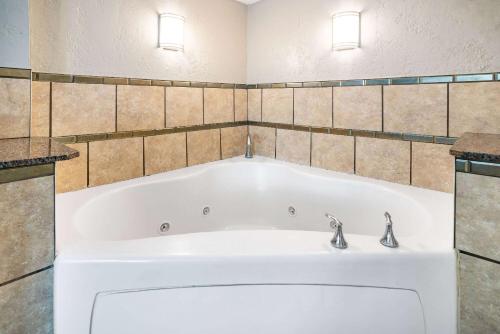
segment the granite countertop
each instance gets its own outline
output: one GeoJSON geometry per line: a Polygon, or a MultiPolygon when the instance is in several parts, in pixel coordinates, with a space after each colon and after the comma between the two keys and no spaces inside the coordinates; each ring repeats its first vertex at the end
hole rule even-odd
{"type": "Polygon", "coordinates": [[[79,152],[64,145],[50,138],[38,137],[33,137],[29,138],[0,139],[0,169],[38,165],[52,163],[56,161],[68,160],[79,156],[79,152]]]}
{"type": "Polygon", "coordinates": [[[459,159],[470,160],[494,163],[500,163],[500,134],[464,133],[450,149],[450,153],[459,159]]]}

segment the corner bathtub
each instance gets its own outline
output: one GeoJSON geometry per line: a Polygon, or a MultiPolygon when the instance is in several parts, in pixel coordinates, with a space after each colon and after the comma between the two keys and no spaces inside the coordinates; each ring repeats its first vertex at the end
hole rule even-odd
{"type": "Polygon", "coordinates": [[[422,333],[439,334],[456,333],[456,290],[455,257],[452,244],[453,228],[453,195],[322,170],[257,157],[251,160],[236,158],[61,195],[56,197],[56,222],[57,256],[55,264],[55,334],[245,334],[422,333]],[[325,216],[328,211],[343,221],[348,248],[343,251],[330,246],[333,233],[325,216]],[[385,228],[384,211],[391,213],[400,247],[396,249],[385,248],[378,242],[385,228]],[[170,223],[168,231],[159,230],[162,223],[170,223]],[[295,215],[290,214],[289,206],[295,209],[295,215]]]}

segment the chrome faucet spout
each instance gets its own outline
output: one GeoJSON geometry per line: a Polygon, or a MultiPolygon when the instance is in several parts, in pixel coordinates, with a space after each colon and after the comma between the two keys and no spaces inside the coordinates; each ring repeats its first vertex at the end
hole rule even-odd
{"type": "Polygon", "coordinates": [[[245,158],[249,159],[252,158],[253,158],[253,145],[252,140],[250,134],[247,135],[246,147],[245,154],[245,158]]]}

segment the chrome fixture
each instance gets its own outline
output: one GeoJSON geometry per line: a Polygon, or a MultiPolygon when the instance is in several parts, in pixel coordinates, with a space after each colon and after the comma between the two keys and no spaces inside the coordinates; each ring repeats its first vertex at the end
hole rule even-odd
{"type": "Polygon", "coordinates": [[[342,227],[342,223],[335,217],[332,215],[326,212],[325,216],[329,219],[330,219],[330,225],[335,231],[333,239],[331,241],[332,246],[339,249],[345,249],[349,246],[345,239],[343,235],[342,227]]]}
{"type": "Polygon", "coordinates": [[[163,223],[160,225],[159,232],[162,234],[168,232],[168,231],[170,228],[170,223],[166,222],[167,223],[163,223]]]}
{"type": "Polygon", "coordinates": [[[248,134],[247,137],[246,145],[245,158],[249,158],[247,159],[253,158],[253,151],[252,147],[253,145],[252,140],[250,134],[248,134]]]}
{"type": "Polygon", "coordinates": [[[397,248],[399,245],[394,235],[392,225],[393,225],[392,221],[391,216],[388,212],[385,212],[386,224],[386,229],[384,235],[380,240],[381,244],[387,247],[393,248],[397,248]]]}

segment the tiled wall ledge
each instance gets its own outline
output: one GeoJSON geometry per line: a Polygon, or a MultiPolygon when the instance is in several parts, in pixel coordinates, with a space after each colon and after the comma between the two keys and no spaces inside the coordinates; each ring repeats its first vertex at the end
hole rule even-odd
{"type": "Polygon", "coordinates": [[[449,154],[450,144],[438,144],[434,141],[415,141],[402,136],[392,137],[378,137],[372,133],[358,132],[343,129],[336,134],[336,129],[318,129],[278,124],[266,124],[255,122],[250,122],[249,131],[254,141],[256,154],[294,163],[346,173],[350,173],[372,178],[446,192],[453,192],[454,184],[454,157],[449,154]]]}
{"type": "Polygon", "coordinates": [[[210,88],[241,89],[246,89],[246,84],[221,83],[186,81],[163,80],[143,79],[120,77],[87,76],[81,75],[46,73],[32,72],[32,81],[38,81],[68,83],[96,84],[117,85],[127,85],[150,86],[179,87],[210,88]]]}
{"type": "Polygon", "coordinates": [[[344,87],[361,86],[384,85],[398,85],[421,84],[446,83],[482,82],[495,81],[500,81],[500,73],[483,73],[479,74],[464,74],[450,75],[428,76],[406,77],[367,79],[319,81],[294,82],[280,83],[273,83],[251,84],[247,85],[248,89],[288,88],[324,87],[344,87]]]}
{"type": "Polygon", "coordinates": [[[244,126],[248,125],[248,121],[237,121],[235,122],[231,122],[186,126],[149,130],[145,130],[127,131],[104,133],[79,135],[56,137],[53,138],[63,144],[83,143],[97,141],[138,137],[147,137],[167,134],[198,131],[231,127],[244,126]]]}
{"type": "Polygon", "coordinates": [[[449,145],[453,145],[458,138],[441,136],[423,135],[407,133],[388,132],[352,129],[334,128],[315,127],[277,123],[248,121],[248,125],[250,125],[280,129],[292,130],[309,132],[339,135],[343,136],[366,137],[394,140],[431,143],[449,145]]]}

